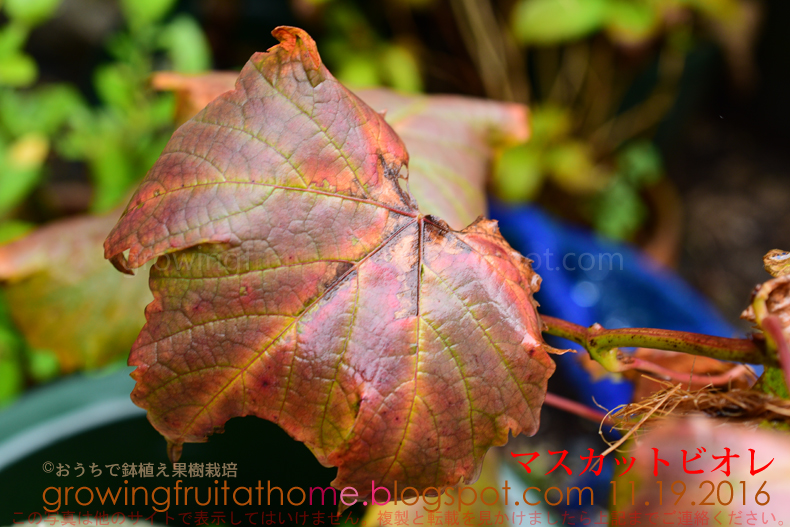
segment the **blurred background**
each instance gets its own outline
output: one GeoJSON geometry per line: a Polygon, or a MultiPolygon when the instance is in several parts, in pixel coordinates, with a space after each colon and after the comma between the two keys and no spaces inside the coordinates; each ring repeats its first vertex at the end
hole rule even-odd
{"type": "Polygon", "coordinates": [[[532,138],[497,154],[489,180],[489,199],[500,205],[531,203],[602,238],[634,244],[657,264],[676,271],[715,305],[730,324],[744,331],[748,326],[738,319],[753,286],[765,280],[761,257],[770,248],[790,248],[790,155],[787,148],[790,101],[787,97],[790,3],[783,0],[289,0],[0,0],[0,244],[29,240],[15,254],[0,261],[0,406],[7,405],[27,389],[73,372],[123,364],[142,323],[142,309],[150,300],[146,286],[120,284],[117,273],[102,259],[100,245],[132,191],[159,154],[184,114],[176,94],[155,88],[151,81],[154,72],[239,71],[251,54],[276,44],[269,32],[277,25],[298,25],[312,35],[329,70],[352,89],[382,86],[409,93],[451,93],[529,104],[532,138]],[[106,222],[91,221],[87,214],[106,214],[106,222]]]}

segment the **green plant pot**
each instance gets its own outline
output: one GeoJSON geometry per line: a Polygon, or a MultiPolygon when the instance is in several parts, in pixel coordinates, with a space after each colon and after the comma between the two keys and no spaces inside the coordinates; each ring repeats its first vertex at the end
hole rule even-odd
{"type": "MultiPolygon", "coordinates": [[[[286,524],[301,524],[304,514],[309,525],[317,517],[339,512],[329,491],[323,506],[320,491],[308,492],[311,487],[328,488],[336,470],[322,467],[304,445],[293,440],[273,423],[252,417],[230,420],[224,433],[213,436],[208,443],[186,445],[180,462],[186,464],[187,476],[177,478],[166,456],[166,443],[129,398],[134,382],[129,377],[130,367],[109,374],[71,377],[28,394],[0,413],[0,526],[25,521],[37,513],[46,519],[47,509],[59,509],[61,516],[68,512],[87,514],[123,514],[127,519],[137,514],[161,524],[194,524],[197,517],[224,518],[225,522],[260,523],[271,513],[278,524],[281,516],[286,524]],[[287,492],[294,487],[303,488],[308,498],[302,505],[289,505],[287,492]],[[196,503],[193,489],[184,505],[184,490],[174,491],[180,478],[179,488],[194,487],[203,506],[196,503]],[[120,488],[116,505],[107,498],[103,506],[99,497],[109,489],[114,496],[120,488]],[[271,500],[267,505],[267,483],[283,490],[284,500],[280,507],[279,491],[272,489],[271,500]],[[192,464],[203,468],[203,477],[188,473],[192,464]],[[135,474],[123,475],[123,464],[136,466],[135,474]],[[218,468],[220,476],[207,475],[209,466],[218,468]],[[151,464],[152,476],[145,477],[145,464],[151,464]],[[257,485],[262,486],[259,506],[257,485]],[[157,474],[163,467],[167,476],[157,474]],[[228,490],[221,490],[226,481],[228,490]],[[66,487],[73,487],[66,496],[66,487]],[[142,475],[137,473],[142,463],[142,475]]],[[[291,502],[298,503],[303,497],[298,489],[290,493],[291,502]]],[[[351,512],[358,515],[357,506],[351,512]]]]}

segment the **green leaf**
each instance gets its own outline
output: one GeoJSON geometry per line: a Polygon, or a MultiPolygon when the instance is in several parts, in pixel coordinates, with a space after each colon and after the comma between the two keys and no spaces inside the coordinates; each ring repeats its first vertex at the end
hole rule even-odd
{"type": "Polygon", "coordinates": [[[128,65],[120,63],[98,66],[94,73],[94,85],[97,91],[98,96],[105,105],[112,106],[126,111],[130,111],[136,108],[139,97],[139,90],[134,73],[128,65]]]}
{"type": "Polygon", "coordinates": [[[516,5],[512,19],[513,31],[516,38],[524,44],[553,45],[580,39],[601,29],[606,21],[608,10],[608,2],[604,0],[522,0],[516,5]]]}
{"type": "Polygon", "coordinates": [[[175,5],[176,0],[121,0],[121,6],[126,19],[129,21],[131,27],[136,30],[157,22],[166,16],[175,5]]]}
{"type": "Polygon", "coordinates": [[[120,205],[122,200],[127,194],[135,175],[132,170],[133,164],[123,146],[117,142],[107,140],[89,159],[90,171],[94,186],[94,193],[91,205],[91,211],[98,213],[106,212],[120,205]]]}
{"type": "Polygon", "coordinates": [[[4,349],[4,344],[0,337],[0,408],[11,402],[22,390],[24,383],[24,377],[21,363],[18,357],[12,355],[12,351],[4,349]]]}
{"type": "Polygon", "coordinates": [[[790,399],[790,394],[782,368],[766,366],[762,374],[755,385],[753,389],[785,399],[790,399]]]}
{"type": "Polygon", "coordinates": [[[602,192],[600,197],[596,200],[593,223],[596,230],[613,239],[627,239],[640,227],[647,215],[647,210],[636,190],[621,178],[615,178],[614,182],[602,192]]]}
{"type": "Polygon", "coordinates": [[[546,168],[550,173],[554,182],[569,193],[590,193],[604,188],[610,179],[595,163],[592,148],[587,144],[578,140],[567,140],[548,149],[545,153],[544,161],[546,168]]]}
{"type": "Polygon", "coordinates": [[[659,28],[661,19],[658,6],[649,4],[643,1],[627,0],[610,0],[607,13],[606,28],[608,34],[613,40],[627,44],[637,44],[651,38],[659,28]]]}
{"type": "Polygon", "coordinates": [[[569,109],[550,104],[541,104],[531,108],[530,120],[532,128],[532,135],[529,142],[544,144],[542,143],[554,142],[565,138],[570,133],[572,117],[569,109]]]}
{"type": "Polygon", "coordinates": [[[0,216],[6,214],[19,204],[32,191],[39,179],[40,173],[40,169],[12,169],[0,164],[0,206],[0,216]]]}
{"type": "Polygon", "coordinates": [[[11,21],[0,29],[0,58],[11,55],[20,53],[28,37],[30,30],[26,25],[15,21],[11,21]]]}
{"type": "Polygon", "coordinates": [[[23,368],[21,357],[23,342],[19,335],[15,332],[8,312],[9,308],[4,295],[0,292],[0,407],[11,401],[22,390],[24,381],[23,368]]]}
{"type": "Polygon", "coordinates": [[[21,22],[29,26],[34,26],[42,23],[53,16],[62,0],[5,0],[4,8],[9,17],[13,20],[21,22]]]}
{"type": "Polygon", "coordinates": [[[85,104],[78,92],[72,86],[62,85],[48,85],[23,92],[16,90],[0,90],[0,123],[15,138],[31,132],[35,132],[48,136],[55,134],[71,117],[85,108],[85,104]]]}
{"type": "Polygon", "coordinates": [[[208,70],[211,65],[211,51],[206,37],[198,23],[190,16],[182,15],[177,17],[165,27],[160,38],[160,44],[167,52],[173,70],[183,73],[198,73],[208,70]]]}
{"type": "Polygon", "coordinates": [[[660,180],[663,174],[663,164],[661,154],[655,145],[647,140],[628,144],[618,156],[618,168],[628,181],[637,187],[654,183],[660,180]]]}
{"type": "Polygon", "coordinates": [[[378,86],[382,84],[379,68],[373,56],[369,54],[352,54],[346,56],[339,65],[338,72],[338,79],[345,84],[355,88],[366,88],[378,86]]]}
{"type": "Polygon", "coordinates": [[[387,85],[404,92],[420,92],[423,88],[419,65],[417,60],[410,50],[402,46],[396,45],[386,47],[381,56],[381,65],[387,85]]]}
{"type": "Polygon", "coordinates": [[[505,202],[525,202],[533,200],[541,189],[544,179],[544,168],[541,162],[541,150],[531,143],[527,143],[505,150],[496,163],[494,170],[493,184],[497,195],[505,202]]]}
{"type": "MultiPolygon", "coordinates": [[[[115,106],[94,111],[80,112],[73,116],[70,132],[58,142],[58,151],[62,156],[88,163],[94,184],[94,194],[91,208],[92,212],[105,212],[117,206],[122,198],[126,197],[131,185],[144,175],[162,149],[172,129],[173,98],[170,93],[147,99],[142,97],[136,109],[124,110],[115,106]]],[[[126,104],[120,99],[117,104],[126,104]]]]}
{"type": "Polygon", "coordinates": [[[0,57],[0,86],[23,87],[29,86],[35,82],[38,76],[38,67],[35,61],[28,55],[21,53],[14,53],[0,57]]]}
{"type": "Polygon", "coordinates": [[[22,390],[24,385],[24,377],[23,366],[21,360],[21,344],[17,335],[8,328],[0,324],[0,408],[12,401],[22,390]]]}
{"type": "Polygon", "coordinates": [[[61,373],[61,369],[60,362],[56,353],[51,350],[45,350],[35,349],[28,352],[27,357],[29,362],[28,366],[31,377],[37,382],[42,383],[53,379],[61,373]]]}
{"type": "Polygon", "coordinates": [[[24,221],[12,219],[0,222],[0,245],[13,241],[27,234],[35,228],[35,225],[24,221]]]}
{"type": "Polygon", "coordinates": [[[10,144],[0,156],[0,215],[6,213],[28,195],[38,181],[41,172],[41,168],[49,152],[49,141],[45,136],[35,133],[30,133],[10,144]]]}

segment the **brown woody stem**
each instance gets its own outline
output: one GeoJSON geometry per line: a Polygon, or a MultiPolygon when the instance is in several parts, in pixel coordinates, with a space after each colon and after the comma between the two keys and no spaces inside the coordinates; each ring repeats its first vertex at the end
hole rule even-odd
{"type": "Polygon", "coordinates": [[[570,340],[582,346],[589,352],[591,357],[608,370],[616,372],[626,369],[618,356],[618,347],[640,347],[681,352],[728,361],[775,366],[779,365],[777,358],[751,339],[738,339],[719,337],[686,332],[648,328],[605,329],[598,324],[586,328],[561,319],[545,316],[541,316],[546,327],[543,332],[570,340]]]}

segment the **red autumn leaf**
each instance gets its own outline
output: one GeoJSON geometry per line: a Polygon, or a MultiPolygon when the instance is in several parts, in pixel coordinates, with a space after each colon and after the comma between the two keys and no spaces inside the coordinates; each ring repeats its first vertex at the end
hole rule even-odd
{"type": "Polygon", "coordinates": [[[152,75],[150,83],[153,88],[157,90],[175,92],[176,97],[175,120],[180,125],[195,115],[214,99],[223,93],[234,89],[235,83],[238,76],[238,72],[214,72],[198,74],[190,74],[168,71],[161,71],[152,75]]]}
{"type": "Polygon", "coordinates": [[[540,282],[527,261],[500,237],[495,222],[481,219],[460,232],[451,230],[442,220],[421,214],[405,187],[408,156],[402,142],[381,116],[337,82],[322,64],[312,39],[300,29],[281,27],[273,31],[281,44],[253,56],[241,73],[235,90],[220,96],[177,131],[105,243],[105,256],[126,273],[157,257],[149,279],[155,300],[146,310],[147,322],[129,357],[137,383],[132,398],[169,442],[175,458],[184,442],[202,442],[233,416],[255,415],[275,422],[311,449],[323,465],[339,467],[335,487],[355,486],[365,496],[372,482],[391,488],[396,481],[421,489],[475,480],[488,447],[505,444],[509,433],[535,433],[547,382],[555,367],[541,338],[540,322],[532,296],[540,282]]]}
{"type": "MultiPolygon", "coordinates": [[[[383,114],[386,121],[403,141],[409,153],[410,191],[417,200],[423,213],[438,215],[454,229],[461,229],[486,212],[485,187],[495,149],[526,141],[529,137],[527,110],[523,105],[456,96],[438,95],[408,95],[381,88],[358,91],[356,95],[375,110],[383,114]]],[[[152,85],[157,89],[174,91],[177,96],[177,121],[182,122],[192,117],[212,100],[227,91],[232,90],[238,74],[230,72],[215,72],[193,75],[170,72],[159,72],[152,78],[152,85]]]]}
{"type": "Polygon", "coordinates": [[[529,138],[526,107],[518,104],[490,101],[458,96],[436,95],[432,96],[406,95],[385,89],[370,89],[358,94],[365,102],[378,111],[385,111],[385,119],[403,141],[409,152],[410,190],[418,202],[423,213],[438,215],[454,229],[460,229],[472,222],[475,218],[486,213],[485,189],[494,149],[525,141],[529,138]]]}
{"type": "Polygon", "coordinates": [[[102,258],[102,241],[118,216],[117,211],[111,215],[71,218],[51,223],[14,242],[0,246],[0,283],[8,300],[11,316],[32,347],[54,352],[63,373],[98,367],[125,357],[144,322],[142,310],[151,300],[151,295],[144,280],[121,275],[105,264],[102,258]]]}

